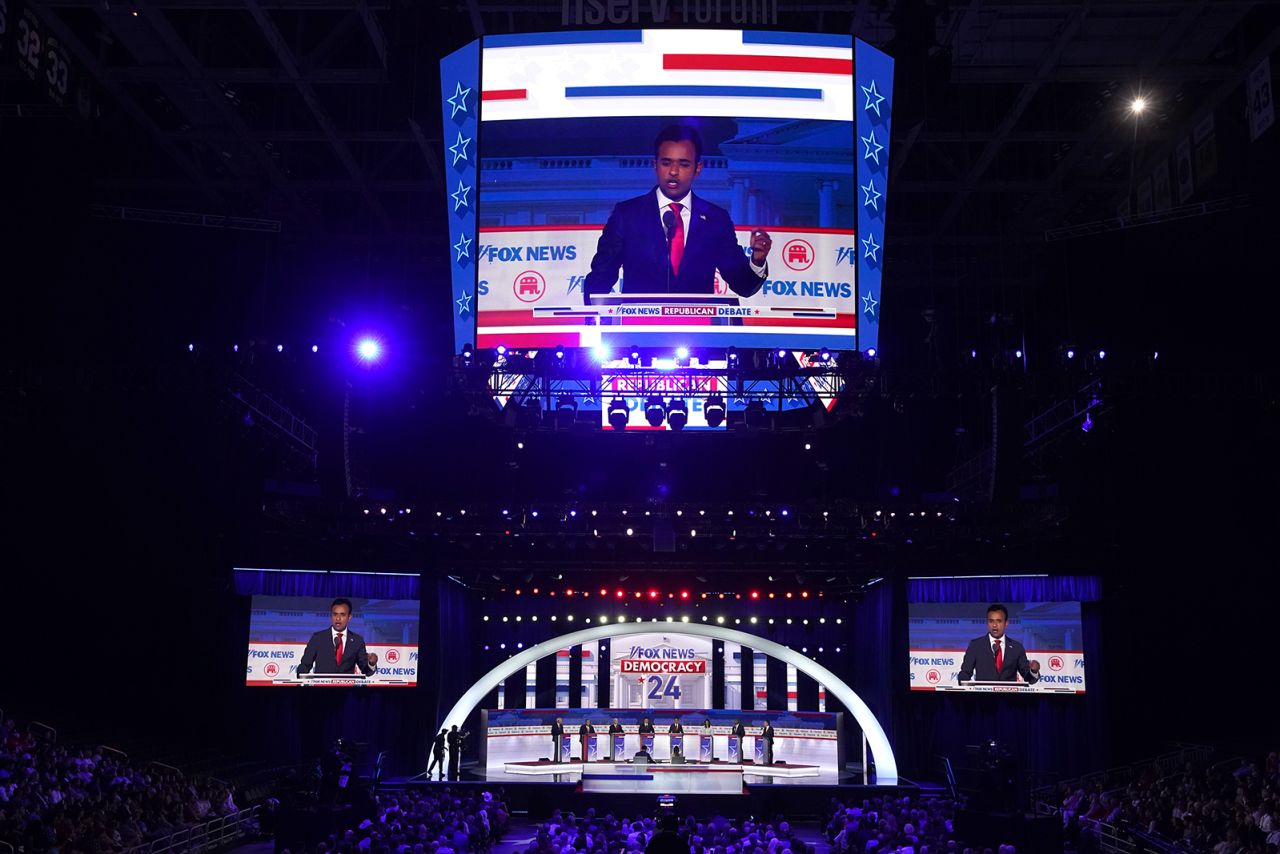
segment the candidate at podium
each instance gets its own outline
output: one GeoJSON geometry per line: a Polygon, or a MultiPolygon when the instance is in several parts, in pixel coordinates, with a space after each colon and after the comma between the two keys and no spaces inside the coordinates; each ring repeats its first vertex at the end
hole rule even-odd
{"type": "Polygon", "coordinates": [[[645,716],[638,728],[639,735],[643,735],[647,734],[651,735],[655,733],[655,729],[649,718],[645,716]]]}
{"type": "Polygon", "coordinates": [[[763,742],[763,753],[762,758],[764,764],[769,765],[773,764],[773,745],[775,733],[770,721],[766,720],[763,725],[760,737],[763,742]]]}
{"type": "Polygon", "coordinates": [[[609,747],[610,760],[616,759],[614,747],[615,737],[618,735],[624,735],[625,731],[618,718],[614,718],[608,729],[609,747]]]}
{"type": "Polygon", "coordinates": [[[679,718],[676,718],[670,725],[668,730],[669,734],[677,734],[682,735],[684,731],[679,718]]]}
{"type": "Polygon", "coordinates": [[[353,605],[347,598],[337,598],[331,603],[330,610],[331,624],[329,628],[314,633],[308,641],[297,669],[298,676],[313,672],[317,674],[353,674],[358,670],[366,676],[375,676],[378,659],[377,653],[368,653],[363,637],[350,630],[349,623],[353,615],[353,605]]]}
{"type": "Polygon", "coordinates": [[[588,305],[592,295],[609,293],[618,279],[619,267],[623,269],[623,293],[661,293],[714,294],[716,270],[733,291],[744,298],[759,292],[768,274],[767,258],[772,242],[767,231],[753,231],[750,260],[738,243],[733,222],[726,210],[692,193],[692,186],[702,167],[702,139],[696,128],[676,123],[661,130],[654,142],[654,171],[658,185],[644,195],[618,203],[607,220],[582,288],[588,305]]]}
{"type": "Polygon", "coordinates": [[[700,730],[700,735],[705,738],[709,739],[710,752],[708,758],[710,761],[714,761],[714,732],[710,718],[706,718],[700,730]]]}
{"type": "Polygon", "coordinates": [[[738,763],[741,764],[744,760],[746,730],[740,719],[736,719],[730,730],[730,737],[737,737],[738,741],[738,763]]]}
{"type": "Polygon", "coordinates": [[[975,678],[979,681],[1015,681],[1019,675],[1028,684],[1033,684],[1039,680],[1040,663],[1034,659],[1029,661],[1023,644],[1006,635],[1008,609],[1000,604],[992,604],[986,611],[988,634],[971,640],[964,655],[959,673],[959,682],[963,683],[975,678]]]}
{"type": "Polygon", "coordinates": [[[583,761],[587,761],[587,746],[588,736],[594,735],[596,731],[589,719],[585,719],[579,728],[579,741],[582,752],[583,761]]]}
{"type": "Polygon", "coordinates": [[[552,751],[552,761],[557,763],[561,761],[561,748],[563,736],[565,735],[564,727],[562,718],[557,717],[551,727],[551,737],[553,742],[552,751]]]}

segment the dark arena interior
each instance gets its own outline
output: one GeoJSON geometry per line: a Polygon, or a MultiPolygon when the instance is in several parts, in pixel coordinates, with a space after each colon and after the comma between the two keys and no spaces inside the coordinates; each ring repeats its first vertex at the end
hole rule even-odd
{"type": "Polygon", "coordinates": [[[4,285],[5,680],[0,690],[0,852],[240,852],[440,854],[1166,852],[1280,852],[1275,538],[1280,490],[1276,300],[1280,140],[1273,103],[1280,3],[1225,0],[649,0],[543,3],[526,0],[0,0],[0,280],[4,285]]]}

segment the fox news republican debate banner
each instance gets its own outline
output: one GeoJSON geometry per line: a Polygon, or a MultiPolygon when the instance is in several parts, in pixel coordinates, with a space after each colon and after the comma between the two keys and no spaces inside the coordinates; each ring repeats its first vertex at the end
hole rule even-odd
{"type": "MultiPolygon", "coordinates": [[[[1039,680],[1029,687],[1017,678],[1020,692],[1052,694],[1084,694],[1086,689],[1084,652],[1082,648],[1082,628],[1079,602],[1034,602],[1030,603],[1004,603],[1008,611],[1008,623],[1003,636],[1023,644],[1028,660],[1040,662],[1039,680]]],[[[988,633],[986,610],[990,603],[909,603],[910,688],[916,691],[935,691],[957,686],[965,651],[975,638],[986,640],[988,633]]]]}
{"type": "MultiPolygon", "coordinates": [[[[456,339],[479,347],[724,346],[852,349],[874,347],[878,330],[893,68],[890,58],[850,36],[749,31],[664,29],[545,33],[486,37],[441,61],[456,339]],[[657,184],[654,141],[660,130],[677,123],[695,129],[703,145],[689,188],[695,205],[710,203],[721,211],[691,208],[683,257],[693,257],[726,213],[740,253],[749,257],[754,232],[765,229],[771,237],[767,275],[757,289],[727,282],[723,269],[735,259],[716,251],[705,278],[663,281],[612,259],[589,278],[606,222],[615,217],[620,203],[654,193],[657,184]]],[[[653,257],[653,270],[664,268],[672,237],[662,235],[655,198],[652,234],[634,236],[621,258],[653,257]]]]}
{"type": "MultiPolygon", "coordinates": [[[[309,683],[296,673],[309,640],[316,634],[331,627],[331,598],[255,595],[252,599],[245,684],[252,686],[297,686],[309,683]]],[[[417,684],[419,653],[419,601],[413,600],[367,599],[348,596],[354,607],[346,629],[348,639],[353,635],[364,641],[366,653],[377,654],[376,672],[360,680],[326,678],[326,673],[334,668],[313,666],[314,684],[380,687],[411,687],[417,684]]],[[[334,651],[326,636],[323,654],[333,657],[334,651]]],[[[352,659],[349,670],[357,670],[352,659]]]]}

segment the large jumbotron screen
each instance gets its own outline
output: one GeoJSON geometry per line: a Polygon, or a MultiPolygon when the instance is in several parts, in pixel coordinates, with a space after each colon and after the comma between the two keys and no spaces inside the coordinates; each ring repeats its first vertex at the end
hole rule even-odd
{"type": "Polygon", "coordinates": [[[848,36],[723,30],[617,30],[493,36],[457,52],[442,63],[446,155],[455,297],[455,337],[481,348],[736,346],[850,350],[874,346],[878,324],[893,63],[883,54],[848,36]],[[685,176],[669,182],[680,162],[687,168],[685,176]],[[662,141],[692,145],[664,149],[662,141]]]}

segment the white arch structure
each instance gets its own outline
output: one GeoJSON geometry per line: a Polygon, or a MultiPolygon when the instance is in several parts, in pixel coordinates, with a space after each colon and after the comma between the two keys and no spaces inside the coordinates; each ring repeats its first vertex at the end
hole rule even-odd
{"type": "Polygon", "coordinates": [[[446,728],[456,725],[461,729],[469,713],[506,678],[545,656],[552,655],[562,649],[600,639],[658,632],[694,635],[735,643],[767,654],[794,666],[820,683],[851,712],[863,731],[876,765],[877,784],[896,785],[898,781],[896,759],[883,728],[861,698],[842,680],[822,665],[784,645],[747,633],[718,626],[635,622],[599,626],[568,633],[533,646],[504,661],[479,680],[460,698],[441,724],[446,728]]]}

